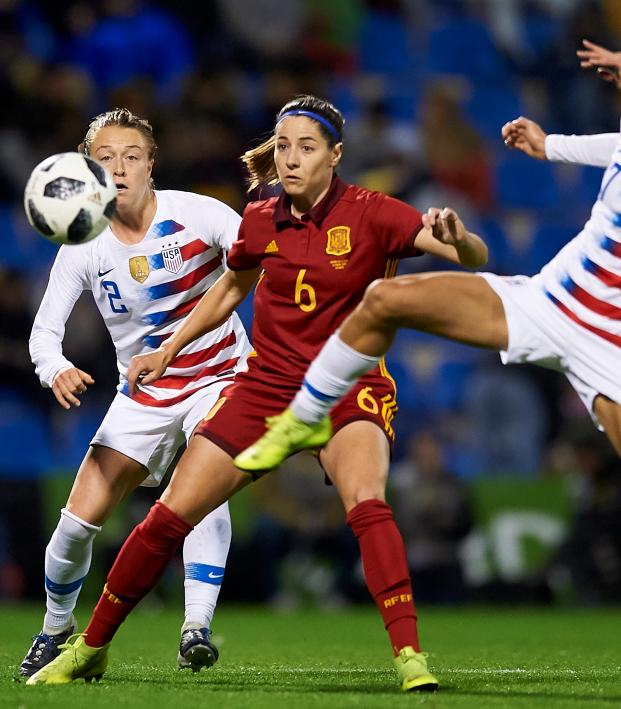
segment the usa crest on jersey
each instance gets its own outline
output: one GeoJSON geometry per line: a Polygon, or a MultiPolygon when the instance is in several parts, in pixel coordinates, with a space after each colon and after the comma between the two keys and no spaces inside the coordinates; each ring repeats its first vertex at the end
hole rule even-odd
{"type": "Polygon", "coordinates": [[[346,226],[338,226],[332,228],[327,231],[328,238],[325,253],[338,256],[351,252],[350,233],[350,227],[346,226]]]}
{"type": "Polygon", "coordinates": [[[178,273],[181,269],[183,265],[183,259],[180,247],[172,247],[162,251],[163,265],[166,270],[174,274],[178,273]]]}

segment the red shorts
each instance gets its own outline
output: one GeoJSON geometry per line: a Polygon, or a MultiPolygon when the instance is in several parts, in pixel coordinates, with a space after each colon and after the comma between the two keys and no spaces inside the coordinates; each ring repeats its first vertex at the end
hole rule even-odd
{"type": "MultiPolygon", "coordinates": [[[[197,434],[204,436],[233,457],[256,441],[266,430],[266,417],[281,413],[291,402],[299,387],[299,383],[295,381],[285,383],[270,381],[270,376],[258,369],[251,360],[249,370],[237,375],[233,384],[225,389],[223,394],[195,430],[197,434]]],[[[384,432],[392,449],[394,438],[392,422],[397,411],[396,387],[382,360],[379,367],[362,377],[348,394],[331,412],[331,417],[334,433],[353,421],[367,420],[377,424],[384,432]]]]}

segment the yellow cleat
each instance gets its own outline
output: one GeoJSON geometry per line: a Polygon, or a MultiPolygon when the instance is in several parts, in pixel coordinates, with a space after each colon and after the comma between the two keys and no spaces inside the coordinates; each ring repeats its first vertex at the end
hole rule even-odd
{"type": "Polygon", "coordinates": [[[84,634],[78,634],[69,638],[67,642],[59,646],[62,650],[61,654],[52,661],[29,678],[26,685],[41,684],[62,684],[69,683],[77,679],[82,678],[89,682],[93,679],[100,680],[107,667],[109,643],[99,648],[93,648],[87,645],[84,640],[84,634]]]}
{"type": "Polygon", "coordinates": [[[410,646],[406,646],[400,650],[399,654],[393,659],[401,680],[401,688],[403,692],[414,691],[436,691],[438,688],[438,681],[429,671],[427,665],[426,654],[422,652],[418,653],[410,646]]]}
{"type": "Polygon", "coordinates": [[[234,459],[234,463],[239,469],[252,473],[255,478],[261,476],[256,473],[263,473],[275,468],[291,455],[301,450],[321,447],[329,440],[332,434],[331,419],[327,416],[315,424],[307,424],[296,417],[288,407],[283,413],[277,416],[267,418],[268,428],[265,434],[252,445],[243,451],[234,459]]]}

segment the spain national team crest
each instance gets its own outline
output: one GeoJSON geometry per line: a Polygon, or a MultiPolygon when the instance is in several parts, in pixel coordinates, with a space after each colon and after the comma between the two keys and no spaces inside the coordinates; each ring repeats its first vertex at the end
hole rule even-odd
{"type": "Polygon", "coordinates": [[[340,256],[350,252],[351,251],[350,232],[350,227],[346,226],[339,226],[331,228],[327,232],[328,238],[326,248],[326,253],[331,255],[340,256]]]}
{"type": "Polygon", "coordinates": [[[183,259],[180,247],[172,247],[162,251],[162,255],[164,267],[166,270],[174,274],[178,273],[181,269],[183,265],[183,259]]]}
{"type": "Polygon", "coordinates": [[[150,270],[148,260],[146,256],[136,256],[129,259],[129,267],[132,278],[142,284],[148,277],[150,270]]]}

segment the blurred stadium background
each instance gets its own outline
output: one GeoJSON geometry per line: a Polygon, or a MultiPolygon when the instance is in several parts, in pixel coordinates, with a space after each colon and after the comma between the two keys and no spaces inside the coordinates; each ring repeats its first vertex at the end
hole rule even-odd
{"type": "MultiPolygon", "coordinates": [[[[0,0],[0,233],[0,474],[4,490],[0,503],[0,600],[43,599],[43,550],[86,447],[114,393],[117,376],[112,346],[88,293],[79,301],[66,330],[67,357],[97,379],[79,410],[64,412],[37,382],[28,357],[28,335],[56,249],[29,229],[20,200],[31,167],[49,154],[76,148],[92,115],[124,105],[152,121],[159,145],[155,177],[157,187],[193,190],[216,196],[241,212],[247,199],[239,155],[271,129],[277,108],[297,93],[312,92],[332,100],[346,115],[344,179],[395,195],[419,208],[450,205],[490,244],[490,271],[534,274],[584,223],[601,180],[601,170],[534,162],[506,150],[499,135],[501,124],[521,114],[539,121],[547,132],[586,133],[618,131],[619,101],[613,89],[580,69],[574,53],[583,37],[616,49],[621,49],[621,3],[615,0],[225,0],[160,2],[133,0],[65,1],[0,0]]],[[[392,349],[388,365],[397,382],[400,407],[391,494],[406,541],[418,600],[433,603],[484,601],[607,604],[621,600],[621,480],[619,464],[590,422],[577,397],[561,376],[527,367],[502,368],[497,356],[404,331],[392,349]]],[[[234,540],[221,600],[262,601],[283,609],[311,603],[327,608],[365,599],[353,538],[344,526],[337,499],[310,459],[299,457],[234,501],[234,540]]],[[[150,493],[140,491],[108,524],[95,547],[94,568],[83,595],[98,595],[103,575],[125,535],[150,504],[150,493]]],[[[181,598],[180,564],[159,587],[164,598],[181,598]]],[[[439,266],[427,257],[402,267],[429,271],[439,266]]],[[[249,327],[253,304],[246,302],[240,314],[249,327]]]]}

